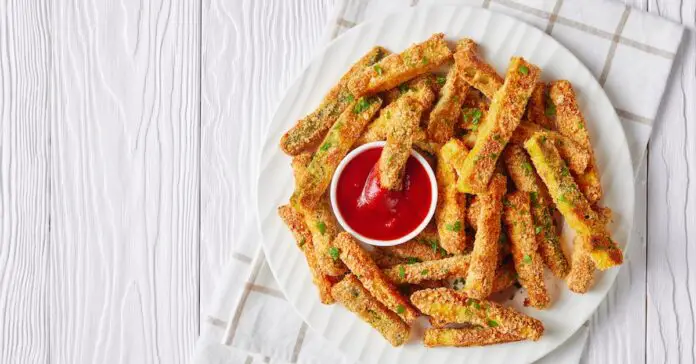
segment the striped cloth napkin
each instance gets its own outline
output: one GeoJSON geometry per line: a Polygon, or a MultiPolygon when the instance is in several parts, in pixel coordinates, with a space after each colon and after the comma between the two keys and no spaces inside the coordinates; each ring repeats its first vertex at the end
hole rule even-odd
{"type": "MultiPolygon", "coordinates": [[[[595,0],[408,0],[344,0],[339,2],[325,33],[326,43],[374,14],[398,11],[410,6],[440,4],[461,4],[486,8],[515,17],[545,31],[571,50],[591,71],[606,91],[620,118],[629,144],[634,170],[639,170],[658,109],[683,32],[682,26],[615,2],[595,0]]],[[[202,364],[217,363],[350,363],[332,343],[311,331],[285,299],[273,278],[258,242],[261,236],[254,224],[235,242],[237,251],[257,251],[254,257],[237,253],[232,256],[224,275],[219,281],[216,296],[208,299],[206,320],[201,324],[201,334],[194,353],[194,363],[202,364]]],[[[578,363],[588,334],[586,324],[567,342],[538,363],[578,363]]],[[[260,146],[251,144],[251,156],[259,157],[260,146]]],[[[238,191],[254,196],[256,191],[238,191]]]]}

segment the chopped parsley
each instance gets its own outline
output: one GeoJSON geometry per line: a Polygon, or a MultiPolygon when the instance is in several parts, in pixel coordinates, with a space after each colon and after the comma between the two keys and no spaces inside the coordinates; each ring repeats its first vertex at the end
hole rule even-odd
{"type": "Polygon", "coordinates": [[[530,192],[530,198],[532,206],[533,207],[539,207],[538,198],[538,193],[536,192],[530,192]]]}
{"type": "Polygon", "coordinates": [[[497,321],[490,319],[488,319],[487,324],[490,327],[498,327],[499,325],[497,321]]]}
{"type": "Polygon", "coordinates": [[[422,64],[425,65],[429,63],[429,59],[427,57],[423,57],[422,60],[422,64]]]}
{"type": "Polygon", "coordinates": [[[359,114],[363,112],[369,108],[371,104],[371,102],[366,98],[361,98],[355,105],[353,111],[355,114],[359,114]]]}
{"type": "Polygon", "coordinates": [[[497,159],[498,155],[497,153],[491,153],[490,156],[491,159],[497,159]]]}
{"type": "Polygon", "coordinates": [[[545,110],[545,115],[548,117],[554,116],[556,113],[556,106],[552,104],[547,104],[547,106],[545,110]]]}
{"type": "Polygon", "coordinates": [[[398,305],[396,309],[396,312],[399,314],[403,314],[405,311],[405,307],[402,305],[398,305]]]}
{"type": "Polygon", "coordinates": [[[565,194],[561,193],[558,197],[559,202],[567,203],[570,202],[566,199],[565,194]]]}
{"type": "Polygon", "coordinates": [[[519,67],[518,70],[521,74],[527,75],[529,72],[529,68],[523,65],[519,67]]]}
{"type": "Polygon", "coordinates": [[[469,120],[473,126],[472,130],[477,130],[478,125],[479,125],[482,114],[481,110],[480,110],[476,108],[472,108],[467,110],[467,112],[463,114],[464,121],[465,121],[469,120]]]}
{"type": "Polygon", "coordinates": [[[525,172],[523,173],[528,176],[532,175],[533,168],[531,164],[528,162],[523,162],[521,165],[521,166],[525,172]]]}
{"type": "Polygon", "coordinates": [[[408,92],[410,90],[409,86],[405,83],[404,83],[400,85],[399,84],[398,88],[401,94],[408,92]]]}
{"type": "Polygon", "coordinates": [[[457,232],[461,231],[462,227],[462,225],[461,221],[457,221],[452,224],[446,224],[445,229],[446,227],[446,230],[454,232],[457,232]]]}
{"type": "Polygon", "coordinates": [[[331,143],[329,142],[325,142],[320,148],[321,151],[326,151],[331,147],[331,143]]]}
{"type": "Polygon", "coordinates": [[[398,269],[398,274],[401,279],[404,279],[405,277],[405,270],[403,266],[399,266],[398,269]]]}
{"type": "Polygon", "coordinates": [[[329,253],[331,257],[334,261],[337,261],[339,258],[340,254],[339,249],[335,247],[331,247],[329,250],[329,253]]]}
{"type": "Polygon", "coordinates": [[[568,169],[567,166],[563,166],[561,169],[561,175],[564,176],[569,176],[569,174],[570,174],[568,169]]]}
{"type": "Polygon", "coordinates": [[[530,255],[526,254],[528,255],[524,255],[523,260],[524,263],[526,264],[530,264],[532,263],[532,259],[530,255]]]}
{"type": "Polygon", "coordinates": [[[382,75],[383,71],[382,67],[379,64],[375,64],[373,67],[374,71],[375,70],[378,75],[382,75]]]}
{"type": "Polygon", "coordinates": [[[326,231],[326,225],[323,221],[319,221],[316,223],[316,227],[322,235],[324,235],[326,231]]]}
{"type": "Polygon", "coordinates": [[[535,228],[535,232],[536,234],[540,234],[543,228],[541,227],[543,226],[536,226],[535,228]]]}
{"type": "Polygon", "coordinates": [[[439,85],[444,85],[446,81],[446,77],[442,76],[437,76],[436,81],[439,85]]]}
{"type": "Polygon", "coordinates": [[[479,302],[473,299],[469,299],[469,305],[472,306],[478,310],[482,309],[479,303],[479,302]]]}
{"type": "Polygon", "coordinates": [[[298,244],[299,247],[301,248],[305,245],[306,241],[307,240],[303,237],[298,244]]]}
{"type": "Polygon", "coordinates": [[[421,271],[421,275],[427,275],[429,271],[426,269],[425,269],[421,271]]]}
{"type": "Polygon", "coordinates": [[[584,124],[582,122],[578,122],[578,128],[580,129],[584,129],[584,124]]]}
{"type": "Polygon", "coordinates": [[[421,260],[419,258],[415,257],[407,257],[406,259],[406,263],[409,264],[413,264],[421,262],[421,260]]]}

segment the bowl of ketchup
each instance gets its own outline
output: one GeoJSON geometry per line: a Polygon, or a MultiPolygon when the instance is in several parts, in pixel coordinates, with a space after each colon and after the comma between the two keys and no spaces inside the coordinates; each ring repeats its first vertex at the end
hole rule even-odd
{"type": "Polygon", "coordinates": [[[412,239],[426,227],[433,216],[436,208],[438,191],[435,175],[431,167],[422,155],[412,149],[407,161],[401,190],[395,191],[382,188],[379,179],[378,163],[385,141],[380,141],[365,144],[348,153],[338,166],[331,181],[330,192],[331,205],[338,221],[345,230],[364,243],[379,246],[390,246],[397,245],[412,239]]]}

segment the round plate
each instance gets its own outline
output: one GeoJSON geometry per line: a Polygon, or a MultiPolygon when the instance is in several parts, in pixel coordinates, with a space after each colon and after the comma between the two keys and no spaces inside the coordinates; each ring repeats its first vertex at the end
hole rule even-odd
{"type": "MultiPolygon", "coordinates": [[[[510,304],[527,314],[543,321],[545,328],[544,336],[537,342],[529,341],[475,348],[425,348],[420,341],[421,332],[416,332],[405,346],[393,348],[375,330],[338,304],[327,306],[320,303],[303,255],[296,247],[291,234],[277,215],[277,207],[288,202],[293,189],[293,180],[290,159],[277,147],[282,134],[298,120],[318,106],[323,96],[351,65],[374,45],[381,45],[396,53],[439,32],[444,32],[449,42],[468,36],[480,44],[483,57],[503,75],[511,55],[519,55],[542,68],[542,78],[546,81],[565,79],[571,81],[578,95],[578,102],[588,122],[604,189],[603,205],[613,208],[614,222],[610,227],[613,238],[623,246],[628,241],[633,219],[634,199],[633,171],[627,143],[621,124],[607,96],[589,71],[574,55],[545,33],[513,18],[483,9],[460,6],[416,7],[361,24],[330,43],[311,63],[289,90],[280,105],[270,126],[261,158],[257,205],[263,245],[269,265],[286,297],[310,327],[334,343],[351,359],[367,363],[461,363],[484,362],[489,364],[531,362],[544,356],[569,338],[591,315],[606,295],[617,274],[618,268],[598,273],[595,285],[589,293],[582,295],[572,294],[562,281],[547,277],[553,306],[544,312],[522,306],[523,293],[518,292],[510,304]]],[[[572,232],[565,226],[563,240],[568,245],[572,238],[572,232]]]]}

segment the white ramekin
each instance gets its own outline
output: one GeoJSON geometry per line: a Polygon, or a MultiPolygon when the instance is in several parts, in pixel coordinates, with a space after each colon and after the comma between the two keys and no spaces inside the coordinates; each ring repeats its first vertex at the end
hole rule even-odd
{"type": "Polygon", "coordinates": [[[427,214],[423,221],[412,231],[403,237],[391,240],[379,240],[368,238],[356,232],[344,219],[337,205],[336,194],[339,177],[348,163],[363,151],[377,147],[384,147],[385,141],[377,141],[375,142],[367,143],[353,150],[345,156],[338,166],[333,175],[330,187],[330,198],[333,211],[336,218],[345,231],[349,233],[359,240],[365,243],[376,246],[392,246],[400,244],[415,238],[428,224],[432,218],[436,209],[438,194],[438,189],[434,171],[422,155],[411,149],[411,155],[422,165],[426,172],[430,181],[431,187],[431,203],[427,214]]]}

